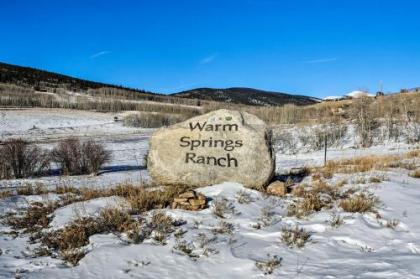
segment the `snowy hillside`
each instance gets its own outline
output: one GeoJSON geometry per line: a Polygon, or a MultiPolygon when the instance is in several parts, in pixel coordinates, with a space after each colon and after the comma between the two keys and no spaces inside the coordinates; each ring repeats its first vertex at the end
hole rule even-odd
{"type": "Polygon", "coordinates": [[[2,223],[0,227],[0,278],[248,278],[420,278],[420,179],[414,177],[413,172],[420,164],[418,145],[407,142],[408,134],[404,132],[397,138],[390,138],[379,132],[375,134],[373,145],[368,148],[359,148],[357,135],[351,125],[344,130],[336,129],[343,134],[329,145],[328,159],[339,161],[323,169],[323,147],[314,144],[317,127],[280,127],[273,135],[276,153],[276,171],[280,179],[287,182],[290,192],[283,197],[271,196],[230,182],[194,189],[207,197],[208,207],[200,212],[166,208],[131,215],[140,227],[140,238],[136,239],[127,232],[106,232],[91,235],[80,251],[87,254],[74,266],[64,262],[60,253],[42,254],[40,248],[46,243],[41,243],[39,236],[25,231],[31,228],[15,228],[7,219],[25,213],[32,207],[45,208],[47,204],[64,203],[45,216],[49,223],[36,233],[48,235],[73,224],[82,218],[98,218],[105,208],[117,208],[122,212],[130,212],[130,201],[117,194],[97,197],[65,204],[66,199],[74,198],[76,194],[55,192],[56,186],[92,187],[96,189],[110,189],[121,183],[127,182],[138,185],[149,179],[142,159],[148,148],[148,138],[153,130],[124,127],[121,122],[114,122],[114,114],[36,109],[2,111],[0,121],[0,139],[24,136],[45,148],[52,148],[59,140],[69,136],[98,139],[112,152],[112,159],[97,176],[50,176],[0,181],[2,191],[41,184],[50,190],[40,194],[4,195],[0,200],[0,212],[2,223]],[[172,222],[163,232],[151,220],[162,212],[172,222]],[[310,175],[291,175],[290,170],[295,167],[312,169],[310,175]],[[367,157],[359,166],[351,160],[359,157],[367,157]],[[354,207],[363,196],[361,209],[354,207]]]}

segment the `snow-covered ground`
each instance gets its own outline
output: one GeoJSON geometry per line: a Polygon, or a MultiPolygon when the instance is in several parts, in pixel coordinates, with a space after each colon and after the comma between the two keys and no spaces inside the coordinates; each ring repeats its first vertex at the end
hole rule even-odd
{"type": "Polygon", "coordinates": [[[22,138],[38,144],[41,148],[52,149],[58,141],[70,137],[77,137],[83,139],[92,138],[104,144],[106,148],[111,151],[112,155],[111,161],[105,166],[98,176],[51,176],[47,177],[0,181],[0,188],[13,188],[20,185],[40,183],[53,187],[57,185],[90,186],[106,187],[125,182],[137,183],[149,179],[145,170],[143,158],[148,149],[148,138],[154,130],[126,127],[119,121],[115,122],[114,117],[123,118],[120,114],[51,109],[25,109],[23,110],[0,110],[0,141],[10,138],[22,138]]]}
{"type": "MultiPolygon", "coordinates": [[[[336,175],[328,181],[332,183],[345,179],[350,182],[345,186],[358,188],[375,194],[380,200],[378,207],[379,219],[375,213],[347,213],[337,207],[322,210],[302,219],[287,216],[287,207],[295,199],[291,196],[282,198],[265,195],[232,182],[196,189],[210,198],[209,208],[198,212],[168,209],[161,210],[171,217],[187,221],[179,228],[187,232],[182,237],[190,246],[195,257],[190,257],[175,249],[177,241],[173,234],[168,240],[166,245],[158,245],[149,239],[141,244],[127,244],[123,237],[112,234],[101,234],[92,236],[88,247],[89,252],[76,267],[69,267],[60,260],[49,257],[33,257],[33,250],[38,245],[29,243],[29,236],[9,234],[11,228],[0,224],[0,278],[14,278],[17,274],[21,278],[265,278],[420,278],[420,179],[410,177],[405,169],[393,169],[385,171],[336,175]],[[311,233],[310,241],[302,248],[289,248],[281,240],[282,228],[297,225],[311,233]],[[222,220],[211,212],[214,202],[225,197],[234,208],[234,212],[222,220]],[[271,275],[266,275],[256,267],[256,262],[269,261],[274,255],[282,259],[281,264],[271,275]],[[214,229],[220,225],[220,220],[233,224],[233,234],[214,233],[214,229]],[[329,222],[333,215],[340,215],[345,223],[335,229],[329,222]],[[250,194],[251,203],[239,203],[237,196],[240,191],[250,194]],[[398,220],[394,228],[386,227],[387,220],[398,220]],[[369,177],[383,177],[383,181],[375,183],[369,181],[369,177]],[[256,223],[266,223],[260,229],[255,228],[256,223]]],[[[148,150],[147,139],[152,130],[122,127],[121,122],[113,122],[114,115],[86,112],[39,110],[3,111],[7,114],[0,117],[0,136],[4,138],[17,135],[30,137],[36,142],[50,149],[58,139],[68,135],[78,135],[95,138],[102,141],[112,150],[113,158],[106,172],[98,176],[62,177],[45,177],[26,180],[0,181],[1,187],[16,187],[24,181],[41,181],[49,185],[60,184],[86,186],[111,186],[126,180],[138,181],[147,177],[147,171],[142,168],[142,157],[148,150]]],[[[121,198],[107,197],[65,206],[55,211],[50,230],[61,228],[79,216],[95,216],[103,208],[109,206],[126,206],[121,198]]],[[[416,147],[396,142],[364,149],[355,149],[348,145],[338,146],[328,151],[328,159],[336,159],[371,154],[388,154],[403,153],[416,147]]],[[[279,150],[276,155],[278,173],[286,172],[292,167],[321,165],[323,161],[323,151],[307,151],[303,153],[287,154],[279,150]]],[[[35,201],[51,201],[59,198],[54,194],[35,196],[17,196],[0,199],[0,215],[16,211],[35,201]]],[[[301,183],[310,182],[311,178],[307,176],[301,183]]],[[[413,163],[420,165],[419,159],[413,163]]]]}

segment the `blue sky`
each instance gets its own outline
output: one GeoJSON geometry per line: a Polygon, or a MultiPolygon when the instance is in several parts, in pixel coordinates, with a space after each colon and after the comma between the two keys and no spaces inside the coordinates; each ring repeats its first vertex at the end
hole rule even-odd
{"type": "Polygon", "coordinates": [[[0,61],[44,69],[92,80],[112,83],[164,93],[170,93],[197,87],[215,87],[220,88],[238,86],[249,87],[322,97],[346,93],[357,88],[376,92],[382,81],[385,92],[420,86],[420,1],[358,1],[321,1],[228,0],[126,1],[80,1],[13,0],[0,2],[0,61]]]}

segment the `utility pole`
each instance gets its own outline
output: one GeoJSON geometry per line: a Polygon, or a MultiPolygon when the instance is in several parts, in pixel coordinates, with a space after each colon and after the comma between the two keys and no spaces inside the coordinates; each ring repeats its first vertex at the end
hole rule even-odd
{"type": "Polygon", "coordinates": [[[324,167],[326,166],[327,158],[327,135],[328,134],[324,133],[324,167]]]}

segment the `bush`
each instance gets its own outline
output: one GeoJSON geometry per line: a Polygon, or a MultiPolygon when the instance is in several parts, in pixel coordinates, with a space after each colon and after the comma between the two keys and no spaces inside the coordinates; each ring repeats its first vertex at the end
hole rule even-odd
{"type": "Polygon", "coordinates": [[[53,149],[52,156],[54,160],[61,168],[64,174],[75,175],[95,173],[100,169],[103,164],[109,161],[110,157],[110,152],[105,149],[103,145],[91,140],[81,143],[77,138],[69,138],[59,143],[57,147],[53,149]]]}
{"type": "Polygon", "coordinates": [[[257,261],[255,264],[258,269],[264,272],[264,275],[272,274],[276,268],[277,268],[281,265],[282,259],[282,258],[275,255],[272,258],[268,253],[268,260],[264,261],[257,261]]]}
{"type": "Polygon", "coordinates": [[[221,198],[219,198],[215,199],[212,205],[212,213],[216,216],[220,218],[226,218],[235,213],[235,209],[234,205],[230,201],[223,197],[221,198]]]}
{"type": "Polygon", "coordinates": [[[4,145],[0,149],[0,179],[15,178],[24,178],[39,174],[48,169],[50,165],[50,158],[47,152],[45,152],[36,146],[30,144],[22,139],[11,139],[4,142],[4,145]]]}
{"type": "Polygon", "coordinates": [[[176,123],[181,122],[188,118],[184,115],[172,114],[164,113],[142,112],[135,113],[129,114],[124,118],[124,125],[127,126],[132,127],[155,128],[172,125],[176,123]]]}
{"type": "Polygon", "coordinates": [[[281,238],[284,243],[288,246],[291,247],[295,247],[302,248],[310,239],[310,233],[309,233],[302,228],[300,228],[296,226],[297,227],[284,227],[282,230],[282,234],[281,238]]]}
{"type": "Polygon", "coordinates": [[[363,193],[360,193],[360,194],[352,196],[352,197],[344,199],[340,202],[340,206],[342,207],[344,211],[353,213],[357,212],[361,213],[370,212],[374,211],[374,208],[378,202],[378,200],[375,196],[363,193]]]}

